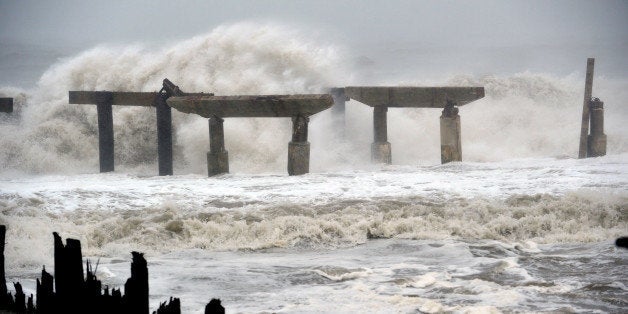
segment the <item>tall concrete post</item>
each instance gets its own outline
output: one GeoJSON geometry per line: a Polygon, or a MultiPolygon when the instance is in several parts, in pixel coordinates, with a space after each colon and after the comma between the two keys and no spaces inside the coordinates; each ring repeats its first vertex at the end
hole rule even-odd
{"type": "Polygon", "coordinates": [[[330,90],[334,103],[333,107],[331,109],[333,118],[334,126],[334,130],[338,135],[340,139],[345,139],[345,130],[346,126],[345,119],[346,114],[345,111],[345,103],[349,100],[345,94],[344,88],[333,88],[330,90]]]}
{"type": "Polygon", "coordinates": [[[208,175],[211,176],[229,172],[228,152],[225,150],[224,141],[224,131],[223,124],[224,120],[214,115],[209,121],[210,151],[207,153],[208,175]]]}
{"type": "Polygon", "coordinates": [[[13,98],[0,98],[0,112],[10,113],[13,112],[13,98]]]}
{"type": "Polygon", "coordinates": [[[454,161],[462,161],[461,136],[460,117],[458,114],[459,109],[453,105],[455,104],[449,102],[442,112],[440,119],[441,152],[441,163],[446,163],[454,161]]]}
{"type": "Polygon", "coordinates": [[[310,144],[307,140],[308,134],[308,126],[309,118],[301,115],[299,115],[292,118],[293,126],[292,140],[289,144],[288,151],[288,171],[289,175],[299,175],[309,173],[310,144]]]}
{"type": "Polygon", "coordinates": [[[113,96],[112,92],[98,92],[96,95],[96,100],[98,120],[99,142],[99,152],[100,172],[109,172],[114,171],[114,145],[113,122],[112,110],[113,96]]]}
{"type": "Polygon", "coordinates": [[[587,61],[585,84],[582,118],[581,123],[581,132],[579,146],[579,152],[578,159],[586,158],[588,149],[587,150],[588,139],[590,114],[589,111],[589,103],[591,100],[593,79],[594,73],[594,68],[595,58],[588,58],[587,61]]]}
{"type": "Polygon", "coordinates": [[[171,109],[166,102],[167,94],[159,93],[156,98],[155,107],[156,107],[157,125],[157,132],[158,162],[159,174],[160,176],[173,175],[173,163],[172,140],[172,122],[171,109]]]}
{"type": "Polygon", "coordinates": [[[387,114],[388,108],[385,106],[374,106],[373,122],[374,128],[374,141],[371,147],[371,159],[373,162],[380,163],[391,164],[391,144],[387,140],[387,114]]]}
{"type": "Polygon", "coordinates": [[[589,103],[590,123],[590,134],[587,139],[588,143],[587,148],[587,156],[590,157],[606,156],[606,148],[607,138],[604,132],[604,103],[597,98],[596,98],[589,103]]]}

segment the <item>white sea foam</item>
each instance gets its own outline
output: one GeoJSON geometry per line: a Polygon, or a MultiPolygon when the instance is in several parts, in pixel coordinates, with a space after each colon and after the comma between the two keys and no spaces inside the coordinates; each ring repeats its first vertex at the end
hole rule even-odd
{"type": "MultiPolygon", "coordinates": [[[[87,254],[110,256],[133,250],[158,253],[183,248],[215,250],[282,248],[322,248],[350,246],[363,243],[370,238],[447,239],[489,239],[511,242],[505,250],[536,252],[535,243],[580,242],[598,241],[622,235],[626,230],[627,182],[625,154],[589,160],[555,159],[523,159],[490,164],[466,163],[422,167],[390,166],[383,171],[353,171],[317,174],[295,177],[268,175],[226,175],[215,178],[192,175],[165,177],[140,177],[122,174],[17,177],[0,181],[0,222],[9,225],[10,236],[22,235],[35,246],[47,243],[52,231],[81,239],[87,254]]],[[[25,263],[41,264],[51,252],[43,250],[31,257],[22,256],[15,259],[25,263]]],[[[7,246],[18,256],[17,242],[7,246]]]]}

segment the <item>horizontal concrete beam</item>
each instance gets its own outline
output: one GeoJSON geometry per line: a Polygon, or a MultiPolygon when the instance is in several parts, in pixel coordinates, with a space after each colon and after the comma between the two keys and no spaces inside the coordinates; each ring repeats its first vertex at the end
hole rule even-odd
{"type": "Polygon", "coordinates": [[[333,105],[333,100],[331,95],[327,94],[309,94],[307,95],[276,95],[254,96],[194,96],[172,97],[167,99],[168,105],[182,112],[189,113],[194,113],[209,118],[214,116],[222,118],[231,117],[291,117],[300,115],[306,117],[312,115],[329,108],[333,105]]]}
{"type": "Polygon", "coordinates": [[[13,98],[0,98],[0,112],[4,112],[9,113],[13,112],[13,98]]]}
{"type": "Polygon", "coordinates": [[[155,97],[159,94],[156,92],[121,92],[99,91],[69,91],[69,104],[96,104],[99,96],[105,94],[112,94],[112,105],[142,106],[154,106],[155,97]]]}
{"type": "Polygon", "coordinates": [[[444,108],[448,100],[455,102],[458,107],[484,97],[484,87],[383,87],[351,86],[345,88],[345,94],[350,98],[372,107],[376,106],[399,107],[432,108],[444,108]]]}

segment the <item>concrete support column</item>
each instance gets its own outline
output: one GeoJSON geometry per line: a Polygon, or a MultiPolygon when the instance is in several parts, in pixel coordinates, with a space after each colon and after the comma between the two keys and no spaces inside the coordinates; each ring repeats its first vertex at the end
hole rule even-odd
{"type": "Polygon", "coordinates": [[[172,125],[171,108],[166,103],[167,94],[159,94],[157,96],[155,105],[157,118],[157,132],[158,162],[159,174],[160,176],[173,175],[173,164],[172,141],[172,125]]]}
{"type": "Polygon", "coordinates": [[[110,92],[98,92],[96,96],[97,113],[98,117],[99,147],[99,154],[100,172],[110,172],[114,171],[114,144],[113,121],[112,110],[113,94],[110,92]]]}
{"type": "Polygon", "coordinates": [[[0,112],[10,113],[13,112],[13,98],[0,98],[0,112]]]}
{"type": "Polygon", "coordinates": [[[208,171],[208,175],[211,176],[229,172],[228,152],[225,150],[224,141],[224,133],[223,124],[224,120],[215,116],[209,119],[210,150],[207,154],[208,171]]]}
{"type": "Polygon", "coordinates": [[[345,119],[346,114],[345,111],[345,103],[349,100],[345,94],[344,88],[333,88],[330,90],[334,103],[333,107],[331,108],[333,119],[334,126],[334,130],[338,135],[340,139],[345,140],[345,130],[346,126],[345,119]]]}
{"type": "Polygon", "coordinates": [[[604,109],[603,107],[604,103],[597,98],[589,102],[590,123],[590,135],[588,135],[587,152],[587,157],[595,157],[602,156],[606,155],[606,148],[607,138],[604,132],[604,109]]]}
{"type": "Polygon", "coordinates": [[[441,150],[441,163],[446,163],[454,161],[462,161],[461,136],[460,117],[458,114],[458,108],[453,105],[455,104],[448,103],[442,113],[440,120],[441,150]]]}
{"type": "Polygon", "coordinates": [[[371,159],[373,162],[380,163],[391,164],[391,144],[387,140],[387,112],[388,108],[385,106],[374,106],[373,122],[374,128],[374,141],[371,148],[371,159]]]}
{"type": "Polygon", "coordinates": [[[304,116],[299,115],[292,118],[293,126],[292,140],[289,144],[288,151],[288,171],[289,175],[299,175],[309,173],[310,144],[307,140],[308,132],[308,126],[309,118],[304,116]]]}
{"type": "Polygon", "coordinates": [[[588,141],[589,125],[590,121],[589,104],[591,100],[593,79],[594,73],[594,68],[595,58],[588,58],[587,61],[585,87],[583,106],[582,118],[581,123],[581,132],[579,144],[579,148],[578,159],[587,158],[588,147],[587,149],[588,141]]]}

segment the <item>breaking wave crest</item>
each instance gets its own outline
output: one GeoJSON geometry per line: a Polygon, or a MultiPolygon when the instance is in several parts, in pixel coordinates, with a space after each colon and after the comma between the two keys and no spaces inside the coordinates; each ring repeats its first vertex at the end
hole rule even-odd
{"type": "Polygon", "coordinates": [[[579,190],[562,196],[544,194],[530,195],[515,195],[502,200],[486,198],[439,200],[419,197],[391,199],[337,201],[313,206],[263,203],[235,204],[223,203],[205,208],[188,208],[169,203],[137,210],[124,210],[96,211],[87,209],[62,212],[50,212],[40,210],[41,200],[15,197],[10,203],[6,201],[1,223],[9,225],[8,237],[19,240],[7,243],[7,255],[20,257],[9,259],[36,264],[51,258],[51,233],[56,230],[66,237],[76,237],[82,241],[85,253],[90,256],[120,256],[131,250],[159,253],[183,249],[234,250],[255,250],[273,248],[305,249],[347,247],[377,238],[491,240],[526,243],[587,242],[609,240],[624,233],[627,222],[628,195],[624,193],[579,190]],[[26,246],[43,249],[23,252],[26,246]]]}
{"type": "MultiPolygon", "coordinates": [[[[215,28],[212,32],[157,50],[136,45],[120,47],[100,46],[58,63],[44,73],[35,89],[26,96],[16,100],[16,112],[13,116],[19,115],[20,121],[11,125],[1,124],[2,134],[13,134],[2,139],[0,155],[1,170],[16,169],[34,173],[67,172],[72,173],[90,171],[97,162],[97,120],[94,106],[68,105],[68,90],[159,91],[163,79],[168,78],[180,86],[182,90],[192,92],[201,91],[228,94],[316,93],[331,85],[335,69],[339,68],[339,53],[335,47],[316,44],[297,31],[276,25],[242,23],[215,28]]],[[[114,112],[115,162],[123,167],[149,167],[156,162],[156,122],[153,108],[115,107],[114,112]]],[[[276,146],[263,144],[278,138],[289,138],[289,123],[285,121],[238,120],[236,125],[227,123],[226,130],[229,141],[227,147],[237,152],[233,161],[237,168],[240,156],[249,155],[272,164],[277,155],[276,146]]],[[[174,113],[176,159],[179,167],[191,166],[191,171],[203,169],[201,162],[207,149],[207,122],[199,117],[174,113]]],[[[0,93],[15,96],[16,89],[1,89],[0,93]]]]}

